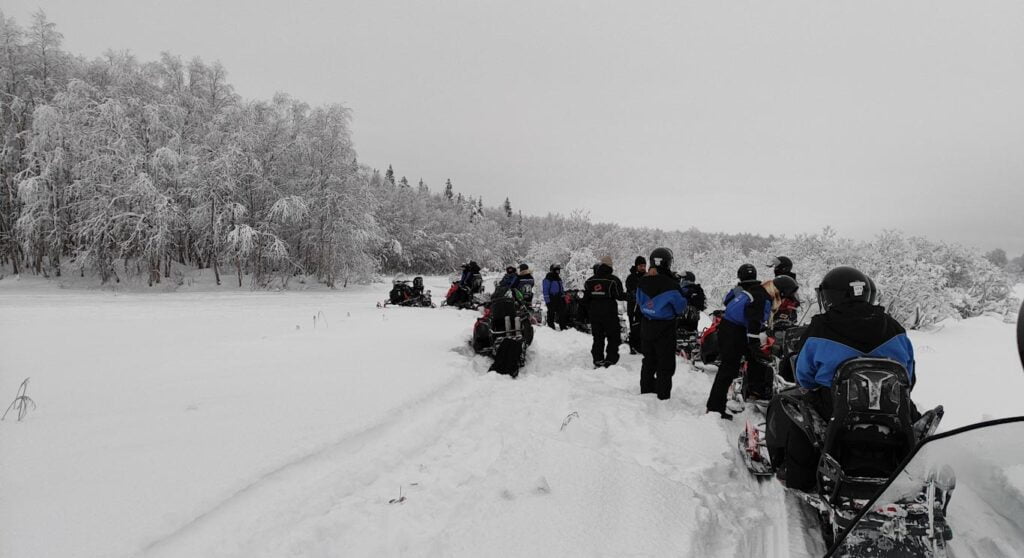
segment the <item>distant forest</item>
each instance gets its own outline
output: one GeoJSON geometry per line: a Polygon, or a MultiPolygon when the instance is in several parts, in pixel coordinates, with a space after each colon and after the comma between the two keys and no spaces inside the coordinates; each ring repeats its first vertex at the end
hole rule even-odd
{"type": "Polygon", "coordinates": [[[260,288],[286,286],[292,277],[309,278],[333,287],[400,272],[451,273],[469,259],[494,270],[525,261],[541,271],[556,262],[565,266],[570,281],[580,281],[597,257],[610,254],[623,274],[635,256],[662,245],[675,250],[680,267],[693,270],[718,293],[732,284],[736,265],[748,260],[761,266],[774,254],[790,255],[812,284],[828,264],[854,263],[877,275],[882,289],[919,322],[998,309],[1024,262],[997,250],[983,256],[968,249],[887,232],[871,243],[838,239],[831,231],[795,238],[630,228],[591,221],[583,209],[568,215],[524,216],[508,198],[491,205],[470,194],[473,184],[427,184],[411,170],[379,170],[360,163],[352,144],[349,108],[339,105],[310,106],[281,92],[269,100],[246,100],[233,90],[224,67],[197,59],[185,61],[166,52],[156,61],[143,62],[122,51],[89,60],[62,50],[62,35],[41,11],[24,26],[0,13],[0,183],[0,273],[96,277],[98,282],[143,281],[151,285],[172,279],[183,270],[208,269],[221,281],[260,288]],[[912,299],[910,292],[939,292],[941,302],[912,299]]]}

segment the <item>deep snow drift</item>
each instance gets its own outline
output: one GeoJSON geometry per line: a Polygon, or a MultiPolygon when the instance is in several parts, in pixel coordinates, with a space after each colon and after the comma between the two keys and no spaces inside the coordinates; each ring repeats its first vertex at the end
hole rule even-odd
{"type": "MultiPolygon", "coordinates": [[[[589,555],[814,556],[822,552],[813,524],[775,482],[758,484],[743,471],[734,449],[736,426],[702,414],[711,377],[680,362],[672,401],[638,395],[639,356],[625,356],[618,367],[591,371],[587,335],[539,329],[526,369],[517,381],[486,373],[488,362],[465,347],[475,313],[448,309],[374,308],[387,292],[385,284],[339,292],[122,294],[60,290],[49,284],[0,280],[0,392],[5,408],[21,380],[31,376],[28,393],[40,406],[22,422],[0,422],[0,556],[156,556],[589,555]]],[[[938,331],[912,334],[919,353],[916,398],[920,406],[947,405],[946,429],[987,418],[1023,414],[1024,375],[1016,362],[1012,327],[994,316],[944,324],[938,331]]],[[[443,280],[428,281],[438,302],[445,289],[443,280]]]]}

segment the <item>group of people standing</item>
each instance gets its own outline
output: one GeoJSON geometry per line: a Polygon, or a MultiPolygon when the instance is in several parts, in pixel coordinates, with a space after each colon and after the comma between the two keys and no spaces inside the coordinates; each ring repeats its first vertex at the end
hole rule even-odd
{"type": "MultiPolygon", "coordinates": [[[[670,399],[676,365],[677,335],[696,334],[701,312],[706,309],[705,293],[692,272],[677,273],[673,270],[674,256],[669,248],[656,248],[648,258],[640,256],[636,258],[624,284],[615,274],[610,256],[602,257],[584,284],[583,300],[588,312],[593,339],[591,354],[595,368],[612,366],[620,360],[619,349],[622,342],[618,311],[619,301],[627,302],[630,354],[643,354],[640,382],[641,394],[654,393],[660,399],[670,399]]],[[[745,263],[738,271],[739,282],[723,301],[726,307],[719,335],[722,361],[707,403],[707,412],[718,412],[724,418],[732,418],[724,409],[728,387],[739,372],[742,361],[755,362],[754,356],[767,339],[766,329],[774,314],[785,312],[795,319],[797,284],[790,259],[781,257],[774,261],[776,277],[763,283],[757,280],[756,267],[745,263]]],[[[543,282],[544,298],[548,308],[548,325],[554,329],[556,323],[564,327],[565,304],[559,266],[554,264],[543,282]]],[[[767,386],[755,386],[752,393],[767,392],[767,386]]],[[[771,375],[754,375],[769,382],[771,375]]]]}
{"type": "MultiPolygon", "coordinates": [[[[602,257],[584,284],[583,295],[593,338],[591,353],[595,369],[618,363],[621,338],[618,303],[625,300],[629,324],[628,344],[631,354],[643,353],[639,392],[656,394],[659,399],[670,399],[676,363],[677,335],[696,333],[701,313],[706,307],[705,295],[692,272],[673,272],[673,253],[667,248],[656,248],[648,257],[637,257],[624,284],[614,273],[611,257],[602,257]]],[[[769,406],[767,442],[773,460],[794,488],[805,488],[812,482],[816,450],[776,407],[777,394],[773,394],[773,374],[765,352],[771,328],[797,324],[797,277],[790,259],[781,255],[770,263],[774,277],[759,281],[756,267],[746,262],[737,269],[737,283],[725,296],[718,331],[720,363],[706,403],[706,413],[718,413],[724,420],[732,418],[726,406],[729,387],[746,362],[745,395],[759,400],[775,396],[769,406]]],[[[872,279],[855,268],[842,266],[829,271],[815,290],[821,313],[813,317],[801,340],[794,374],[800,396],[809,398],[817,412],[827,419],[832,413],[829,393],[837,367],[853,357],[885,358],[900,363],[906,370],[912,386],[915,379],[913,347],[902,326],[876,303],[877,290],[872,279]]],[[[558,264],[552,264],[542,284],[548,327],[566,329],[566,293],[558,264]]],[[[517,269],[510,266],[498,287],[515,291],[527,303],[532,300],[534,281],[528,265],[523,264],[517,269]]]]}

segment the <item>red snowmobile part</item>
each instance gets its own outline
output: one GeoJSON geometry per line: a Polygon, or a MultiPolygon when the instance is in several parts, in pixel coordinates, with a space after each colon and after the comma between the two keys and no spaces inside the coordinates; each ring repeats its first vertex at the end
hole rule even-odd
{"type": "Polygon", "coordinates": [[[759,437],[759,433],[756,427],[755,428],[749,420],[745,423],[746,439],[746,451],[752,461],[761,462],[762,458],[759,447],[760,443],[759,437]]]}
{"type": "Polygon", "coordinates": [[[716,332],[722,320],[722,315],[713,315],[713,319],[711,324],[706,328],[702,332],[698,340],[698,345],[703,345],[706,340],[711,334],[716,332]]]}

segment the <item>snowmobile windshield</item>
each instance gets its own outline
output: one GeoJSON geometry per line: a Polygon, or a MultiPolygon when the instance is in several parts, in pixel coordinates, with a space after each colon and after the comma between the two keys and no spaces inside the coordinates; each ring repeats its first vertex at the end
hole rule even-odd
{"type": "Polygon", "coordinates": [[[393,280],[393,284],[396,285],[401,284],[410,283],[411,281],[407,276],[403,274],[398,274],[393,280]]]}
{"type": "Polygon", "coordinates": [[[846,557],[946,556],[995,558],[1019,556],[1024,546],[1024,443],[1024,416],[973,425],[931,437],[922,444],[874,501],[868,505],[827,556],[846,557]]]}

